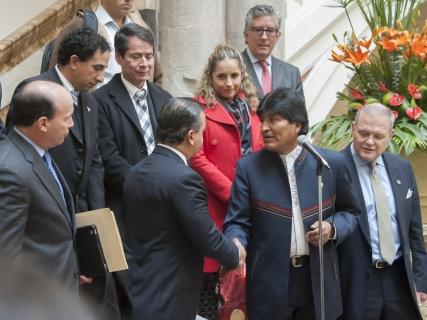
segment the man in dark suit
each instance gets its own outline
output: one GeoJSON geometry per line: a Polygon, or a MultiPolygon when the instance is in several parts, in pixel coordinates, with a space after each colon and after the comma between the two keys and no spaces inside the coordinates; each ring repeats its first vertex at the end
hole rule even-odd
{"type": "Polygon", "coordinates": [[[294,88],[303,96],[303,90],[300,73],[297,67],[276,58],[271,55],[274,48],[281,35],[280,29],[281,25],[281,19],[271,5],[256,5],[249,10],[246,16],[244,32],[245,42],[247,47],[242,53],[242,57],[253,84],[257,87],[257,97],[261,98],[267,93],[274,89],[281,87],[294,88]]]}
{"type": "Polygon", "coordinates": [[[122,235],[124,231],[123,227],[122,206],[123,201],[122,191],[124,181],[131,167],[151,153],[154,147],[157,124],[157,118],[161,108],[167,100],[173,96],[148,80],[154,65],[154,38],[150,31],[136,24],[131,23],[124,26],[116,33],[115,40],[116,59],[122,69],[122,73],[116,74],[109,83],[95,91],[94,95],[100,105],[99,122],[100,141],[99,146],[105,169],[105,183],[106,201],[108,206],[115,213],[122,235]],[[140,119],[144,116],[143,111],[137,101],[141,100],[135,96],[140,92],[145,92],[145,98],[141,101],[147,109],[145,114],[146,118],[140,119]],[[155,139],[147,146],[146,135],[148,129],[155,139]],[[145,119],[149,122],[144,123],[145,119]]]}
{"type": "Polygon", "coordinates": [[[245,252],[236,239],[235,245],[219,232],[209,215],[207,204],[207,194],[201,177],[189,167],[187,162],[199,149],[203,141],[203,132],[205,125],[205,116],[202,108],[195,100],[188,98],[176,98],[169,101],[161,110],[158,121],[158,137],[159,143],[153,153],[134,167],[130,172],[124,184],[124,193],[127,234],[133,257],[129,262],[131,267],[133,281],[132,286],[132,294],[134,306],[134,319],[143,320],[184,320],[195,319],[200,291],[203,285],[203,256],[208,256],[216,259],[227,268],[234,268],[244,260],[245,252]]]}
{"type": "Polygon", "coordinates": [[[64,178],[55,162],[50,157],[50,149],[63,143],[73,123],[72,116],[73,110],[71,97],[65,89],[54,83],[43,81],[35,81],[22,87],[13,99],[14,105],[13,120],[15,127],[0,144],[0,257],[19,263],[19,261],[31,261],[36,269],[77,295],[79,287],[79,275],[74,238],[75,232],[74,207],[71,195],[64,178]]]}
{"type": "Polygon", "coordinates": [[[355,232],[338,247],[341,264],[342,290],[344,305],[343,319],[349,320],[410,319],[422,319],[417,306],[417,300],[427,301],[427,260],[422,231],[419,197],[416,182],[410,163],[402,158],[385,152],[393,134],[394,117],[388,108],[380,104],[371,104],[360,109],[353,124],[353,143],[342,152],[347,163],[353,180],[353,191],[361,206],[361,215],[355,232]]]}
{"type": "MultiPolygon", "coordinates": [[[[86,28],[75,30],[67,35],[62,42],[58,54],[58,65],[41,75],[27,79],[20,83],[15,91],[16,93],[24,84],[37,80],[45,80],[54,82],[64,86],[69,91],[73,98],[74,106],[73,120],[75,124],[70,133],[63,144],[50,151],[65,178],[73,196],[76,212],[91,210],[105,207],[103,180],[104,170],[98,147],[98,106],[96,101],[88,91],[102,81],[109,56],[109,46],[105,39],[100,36],[94,31],[86,28]]],[[[13,126],[12,120],[14,105],[11,103],[6,124],[9,132],[13,126]]]]}
{"type": "MultiPolygon", "coordinates": [[[[262,120],[261,127],[265,148],[261,151],[245,157],[237,163],[236,176],[233,183],[229,205],[224,224],[224,232],[227,237],[239,239],[248,252],[247,261],[247,299],[248,317],[252,320],[267,319],[271,320],[294,319],[320,319],[320,308],[319,259],[318,186],[316,172],[317,160],[297,143],[297,137],[308,132],[308,119],[303,97],[295,89],[279,88],[272,92],[263,99],[258,112],[262,120]]],[[[324,260],[325,319],[336,319],[342,312],[340,289],[339,268],[336,246],[349,236],[356,225],[356,216],[359,212],[357,203],[352,194],[351,182],[341,154],[323,149],[316,149],[325,158],[331,167],[330,171],[323,172],[323,217],[322,228],[324,260]]]]}
{"type": "MultiPolygon", "coordinates": [[[[68,90],[73,98],[74,111],[73,115],[74,127],[70,130],[70,134],[65,140],[63,144],[52,149],[51,154],[61,171],[70,189],[74,202],[76,213],[105,207],[104,188],[104,169],[98,146],[98,104],[89,91],[102,81],[108,62],[110,48],[106,40],[91,29],[84,28],[75,30],[66,35],[62,41],[58,51],[58,64],[53,68],[38,76],[24,80],[17,88],[17,93],[24,84],[37,80],[48,80],[59,84],[68,90]]],[[[111,276],[109,274],[105,277],[96,277],[92,284],[83,286],[82,290],[90,296],[95,308],[101,314],[103,319],[116,319],[120,318],[114,286],[111,276]]],[[[7,119],[7,128],[11,131],[14,107],[12,102],[7,119]]]]}
{"type": "MultiPolygon", "coordinates": [[[[157,118],[161,108],[171,95],[167,92],[148,80],[154,66],[154,39],[152,33],[147,29],[136,24],[130,23],[121,28],[115,35],[115,56],[118,63],[122,67],[122,72],[115,75],[108,84],[95,91],[94,95],[100,105],[99,120],[99,131],[100,137],[99,146],[105,169],[105,190],[107,206],[112,209],[117,220],[122,238],[126,238],[123,218],[123,183],[131,167],[151,153],[155,143],[157,124],[157,118]],[[151,134],[153,139],[148,147],[146,139],[151,134]],[[145,99],[135,97],[141,92],[145,92],[145,99]]],[[[131,281],[129,271],[123,271],[115,274],[122,314],[126,317],[131,314],[131,307],[129,287],[131,281]]]]}

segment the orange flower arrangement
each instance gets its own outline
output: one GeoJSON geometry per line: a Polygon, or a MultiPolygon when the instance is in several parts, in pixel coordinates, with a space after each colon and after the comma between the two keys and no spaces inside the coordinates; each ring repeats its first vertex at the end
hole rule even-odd
{"type": "MultiPolygon", "coordinates": [[[[336,149],[349,142],[351,135],[351,123],[354,118],[356,111],[368,103],[379,102],[389,107],[395,117],[395,134],[389,147],[392,152],[410,154],[416,149],[427,151],[427,21],[419,33],[414,27],[410,32],[407,19],[404,26],[401,20],[389,21],[383,25],[377,25],[378,17],[386,17],[383,12],[370,11],[376,17],[371,18],[364,9],[368,5],[384,4],[383,0],[336,0],[345,10],[351,2],[356,2],[371,28],[371,37],[358,39],[353,31],[349,38],[345,32],[343,44],[334,36],[337,45],[336,49],[332,50],[330,60],[344,65],[353,72],[354,76],[348,87],[347,93],[337,92],[337,98],[348,102],[348,112],[344,116],[329,118],[313,127],[313,134],[318,137],[318,144],[336,149]]],[[[416,14],[410,14],[413,20],[416,14]]],[[[413,11],[418,9],[414,6],[413,11]]]]}

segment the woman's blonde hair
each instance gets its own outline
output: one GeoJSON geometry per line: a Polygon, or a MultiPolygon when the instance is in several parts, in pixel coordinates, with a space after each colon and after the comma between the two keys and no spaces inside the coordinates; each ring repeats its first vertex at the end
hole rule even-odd
{"type": "Polygon", "coordinates": [[[246,98],[251,107],[256,109],[257,105],[256,90],[254,86],[251,82],[242,58],[239,52],[234,47],[222,44],[215,47],[208,60],[208,64],[205,66],[202,77],[195,91],[195,96],[200,96],[205,99],[208,107],[212,106],[216,101],[216,95],[212,83],[212,75],[217,66],[217,63],[225,59],[233,59],[237,60],[242,72],[242,79],[240,87],[240,91],[246,95],[246,98]],[[254,106],[254,100],[256,105],[254,106]]]}

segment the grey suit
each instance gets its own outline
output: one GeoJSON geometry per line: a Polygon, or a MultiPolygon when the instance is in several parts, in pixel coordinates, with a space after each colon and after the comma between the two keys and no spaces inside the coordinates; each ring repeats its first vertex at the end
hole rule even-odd
{"type": "Polygon", "coordinates": [[[35,266],[39,266],[41,271],[61,285],[78,294],[79,282],[78,264],[75,249],[74,240],[75,230],[73,201],[69,190],[59,169],[54,165],[63,187],[66,204],[63,199],[54,179],[40,156],[32,146],[16,132],[12,131],[5,140],[0,143],[0,254],[8,259],[17,260],[24,258],[35,262],[35,266]]]}
{"type": "MultiPolygon", "coordinates": [[[[272,72],[272,88],[273,90],[280,87],[295,88],[303,97],[304,95],[300,73],[298,68],[292,65],[274,57],[272,57],[272,64],[271,68],[272,72]]],[[[246,48],[241,54],[248,73],[249,73],[252,82],[255,86],[257,90],[257,96],[261,99],[264,95],[261,84],[259,81],[252,63],[247,52],[246,48]]]]}

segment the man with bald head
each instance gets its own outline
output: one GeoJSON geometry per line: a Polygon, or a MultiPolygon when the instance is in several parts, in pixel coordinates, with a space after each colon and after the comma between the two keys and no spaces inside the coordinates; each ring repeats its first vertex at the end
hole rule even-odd
{"type": "Polygon", "coordinates": [[[385,152],[393,135],[394,117],[389,108],[378,103],[366,105],[358,111],[353,126],[353,142],[343,152],[352,176],[354,191],[362,209],[358,225],[354,233],[339,246],[344,313],[341,319],[350,320],[413,319],[422,319],[417,306],[417,300],[423,301],[427,300],[427,260],[422,231],[419,196],[415,179],[410,163],[406,160],[392,154],[385,152]]]}
{"type": "Polygon", "coordinates": [[[75,228],[73,199],[64,178],[49,153],[50,149],[63,143],[73,124],[73,101],[68,91],[63,87],[52,82],[42,81],[36,81],[28,83],[13,97],[14,107],[13,118],[14,128],[0,144],[0,256],[8,260],[19,262],[23,260],[32,259],[35,268],[39,268],[51,279],[77,295],[79,287],[79,274],[74,239],[75,228]]]}

